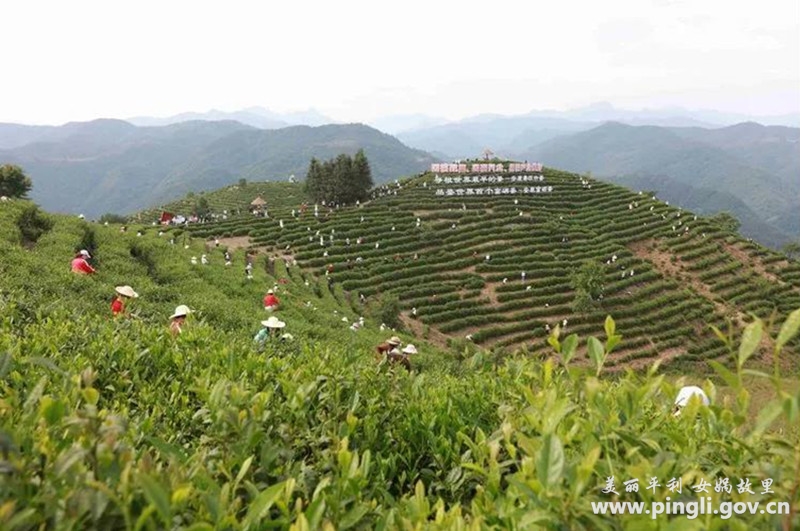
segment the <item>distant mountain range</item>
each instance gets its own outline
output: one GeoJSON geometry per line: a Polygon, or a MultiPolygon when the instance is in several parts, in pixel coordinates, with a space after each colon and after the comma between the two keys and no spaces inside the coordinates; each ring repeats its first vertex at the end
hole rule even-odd
{"type": "MultiPolygon", "coordinates": [[[[389,131],[409,146],[430,152],[447,159],[461,159],[476,156],[488,148],[500,156],[515,156],[529,147],[552,138],[590,129],[611,121],[632,125],[648,125],[666,127],[686,127],[717,128],[750,121],[762,124],[800,127],[800,113],[771,116],[754,116],[707,110],[689,110],[681,108],[649,109],[635,111],[616,108],[607,103],[598,103],[585,107],[564,111],[535,110],[523,115],[507,116],[492,114],[478,115],[461,120],[448,122],[423,115],[412,115],[407,123],[425,124],[426,119],[433,124],[398,129],[389,131]]],[[[399,122],[389,121],[389,125],[401,125],[403,116],[399,122]]],[[[381,123],[377,119],[373,124],[381,123]]]]}
{"type": "Polygon", "coordinates": [[[326,159],[344,152],[351,154],[363,148],[370,160],[376,184],[422,171],[436,160],[427,153],[408,148],[395,138],[367,126],[358,124],[328,125],[318,127],[296,126],[270,130],[259,129],[233,121],[191,121],[156,127],[139,127],[124,121],[103,119],[90,122],[70,123],[59,127],[0,124],[0,163],[20,164],[33,180],[32,198],[51,211],[79,213],[95,218],[105,212],[128,213],[183,196],[186,192],[218,188],[244,178],[252,181],[285,180],[291,173],[303,178],[311,156],[326,159]]]}
{"type": "Polygon", "coordinates": [[[253,180],[285,178],[292,173],[303,177],[310,156],[324,158],[363,147],[371,161],[377,182],[420,171],[435,159],[452,160],[480,156],[488,148],[500,157],[540,161],[551,167],[594,174],[637,189],[656,189],[661,197],[702,214],[730,211],[741,220],[743,233],[773,247],[800,238],[800,216],[795,214],[800,204],[800,138],[799,128],[739,121],[754,118],[765,124],[800,125],[800,114],[753,117],[745,115],[674,108],[631,111],[601,103],[566,111],[536,111],[516,116],[484,114],[453,122],[421,114],[386,116],[369,122],[374,126],[397,135],[396,139],[364,125],[319,125],[332,120],[315,110],[280,114],[257,106],[233,112],[184,113],[165,118],[140,117],[125,121],[107,120],[51,126],[0,124],[0,162],[19,162],[34,179],[33,197],[51,211],[82,212],[93,217],[107,211],[126,213],[169,201],[190,191],[223,186],[243,177],[253,180]]]}
{"type": "Polygon", "coordinates": [[[313,109],[286,113],[278,113],[262,107],[250,107],[239,111],[227,112],[214,109],[207,112],[188,112],[162,118],[150,117],[135,117],[126,119],[127,122],[140,126],[162,126],[189,121],[201,120],[206,121],[237,121],[243,124],[262,129],[276,129],[296,125],[318,126],[335,123],[335,121],[313,109]]]}
{"type": "Polygon", "coordinates": [[[520,158],[543,161],[549,166],[580,172],[591,171],[594,176],[605,178],[632,188],[655,190],[661,198],[703,214],[730,210],[742,223],[742,233],[773,247],[800,238],[800,142],[800,129],[745,123],[718,129],[652,127],[608,123],[590,130],[558,137],[538,144],[519,154],[520,158]]]}

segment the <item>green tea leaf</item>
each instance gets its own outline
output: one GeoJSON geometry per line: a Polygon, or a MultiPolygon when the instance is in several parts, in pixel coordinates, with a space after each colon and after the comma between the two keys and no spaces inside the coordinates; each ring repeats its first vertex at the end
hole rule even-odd
{"type": "Polygon", "coordinates": [[[268,512],[271,507],[280,496],[286,484],[282,482],[271,486],[260,493],[253,501],[250,505],[244,520],[244,528],[249,529],[266,517],[268,512]]]}
{"type": "Polygon", "coordinates": [[[568,365],[574,356],[578,343],[578,335],[573,333],[566,338],[563,342],[561,346],[561,353],[562,361],[565,366],[568,365]]]}
{"type": "Polygon", "coordinates": [[[615,322],[612,317],[608,315],[605,320],[604,327],[607,339],[615,335],[615,322]]]}
{"type": "Polygon", "coordinates": [[[760,319],[757,319],[745,327],[739,349],[738,365],[740,369],[747,360],[756,350],[761,340],[763,330],[763,326],[760,319]]]}
{"type": "Polygon", "coordinates": [[[783,412],[783,403],[779,400],[773,400],[764,406],[759,412],[753,433],[760,436],[783,412]]]}
{"type": "Polygon", "coordinates": [[[169,526],[171,522],[171,513],[170,496],[161,484],[155,479],[146,474],[142,473],[137,476],[138,482],[148,500],[156,509],[165,525],[169,526]]]}
{"type": "Polygon", "coordinates": [[[565,459],[561,442],[559,438],[553,434],[544,435],[542,448],[540,449],[536,464],[537,476],[540,482],[548,489],[552,488],[558,485],[562,479],[565,459]]]}
{"type": "Polygon", "coordinates": [[[594,364],[596,371],[596,375],[599,375],[602,369],[604,362],[604,351],[602,343],[594,337],[589,337],[587,344],[589,357],[594,364]]]}
{"type": "Polygon", "coordinates": [[[249,456],[243,463],[234,481],[234,485],[238,485],[244,477],[248,471],[252,463],[254,456],[249,456]]]}
{"type": "Polygon", "coordinates": [[[709,325],[709,326],[712,330],[716,336],[721,341],[726,345],[729,345],[729,339],[720,329],[713,325],[709,325]]]}
{"type": "Polygon", "coordinates": [[[86,388],[81,391],[84,399],[87,403],[92,405],[96,405],[99,399],[99,393],[96,389],[92,388],[86,388]]]}
{"type": "Polygon", "coordinates": [[[800,308],[791,313],[781,327],[778,337],[775,343],[775,351],[777,352],[781,351],[785,344],[795,336],[800,328],[800,308]]]}
{"type": "Polygon", "coordinates": [[[726,384],[735,389],[737,389],[740,387],[740,383],[738,377],[723,365],[715,360],[709,360],[709,364],[720,376],[726,383],[726,384]]]}
{"type": "Polygon", "coordinates": [[[360,503],[351,509],[340,521],[338,525],[338,529],[344,530],[354,526],[369,512],[369,508],[366,504],[360,503]]]}

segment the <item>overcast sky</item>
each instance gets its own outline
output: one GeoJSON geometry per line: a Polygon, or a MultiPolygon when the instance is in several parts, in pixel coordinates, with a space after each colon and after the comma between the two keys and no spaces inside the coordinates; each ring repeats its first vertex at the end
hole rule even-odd
{"type": "Polygon", "coordinates": [[[164,116],[186,111],[233,110],[257,105],[281,112],[314,108],[340,121],[366,121],[383,115],[421,113],[453,119],[481,113],[521,113],[536,109],[565,109],[603,100],[630,109],[676,105],[764,115],[800,111],[800,0],[764,0],[755,3],[726,0],[577,0],[464,2],[403,0],[396,2],[337,0],[311,1],[159,1],[5,0],[0,3],[0,60],[4,78],[0,86],[0,122],[55,123],[101,117],[164,116]]]}

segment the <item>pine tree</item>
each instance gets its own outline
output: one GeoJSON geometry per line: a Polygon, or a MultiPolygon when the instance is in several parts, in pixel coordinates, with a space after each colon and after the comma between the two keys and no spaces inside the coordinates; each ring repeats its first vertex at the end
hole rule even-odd
{"type": "Polygon", "coordinates": [[[307,172],[305,186],[307,194],[314,200],[318,200],[321,193],[321,170],[319,162],[316,158],[312,158],[310,162],[308,171],[307,172]]]}
{"type": "Polygon", "coordinates": [[[353,193],[354,182],[352,167],[352,160],[347,154],[340,154],[335,160],[333,167],[333,172],[332,179],[334,184],[331,199],[338,203],[348,203],[350,197],[353,193]]]}
{"type": "Polygon", "coordinates": [[[369,190],[373,187],[370,165],[362,148],[356,154],[353,160],[353,165],[354,179],[356,186],[356,192],[352,201],[358,200],[363,201],[367,199],[369,190]]]}
{"type": "Polygon", "coordinates": [[[341,154],[334,158],[321,163],[314,158],[311,159],[306,179],[306,190],[309,196],[315,201],[333,202],[343,204],[350,204],[367,199],[369,190],[373,185],[369,163],[362,149],[352,158],[346,154],[341,154]]]}

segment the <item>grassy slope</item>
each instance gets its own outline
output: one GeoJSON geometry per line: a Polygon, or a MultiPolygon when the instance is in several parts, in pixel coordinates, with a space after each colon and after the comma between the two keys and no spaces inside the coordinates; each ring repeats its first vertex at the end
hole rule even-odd
{"type": "MultiPolygon", "coordinates": [[[[383,336],[372,324],[354,336],[340,320],[341,314],[355,315],[322,288],[318,298],[300,270],[277,265],[276,277],[285,278],[282,316],[296,341],[255,350],[250,340],[263,313],[259,304],[264,288],[276,282],[258,267],[252,284],[243,280],[241,255],[231,271],[214,252],[210,266],[190,266],[188,258],[204,250],[196,238],[186,250],[149,231],[141,238],[62,216],[30,251],[18,246],[13,220],[22,205],[14,201],[0,211],[2,297],[0,301],[0,442],[1,446],[0,523],[6,529],[58,528],[229,529],[294,528],[488,528],[492,527],[655,528],[649,517],[593,517],[588,501],[610,499],[598,491],[607,476],[648,478],[738,476],[774,479],[775,499],[783,501],[796,486],[798,459],[785,435],[766,436],[745,426],[736,406],[722,406],[677,418],[668,415],[674,384],[649,375],[602,379],[524,359],[487,364],[480,355],[460,364],[427,347],[417,362],[418,374],[392,373],[375,366],[369,348],[383,336]],[[88,228],[95,228],[98,275],[77,278],[68,272],[68,260],[88,228]],[[129,283],[142,295],[131,308],[139,319],[111,321],[107,309],[114,284],[129,283]],[[185,334],[174,340],[166,334],[166,317],[178,302],[196,308],[185,334]]],[[[728,519],[728,525],[778,525],[782,517],[759,516],[728,519]]],[[[637,498],[663,501],[666,491],[651,495],[645,490],[637,498]]],[[[698,528],[713,528],[719,521],[697,520],[698,528]]]]}

